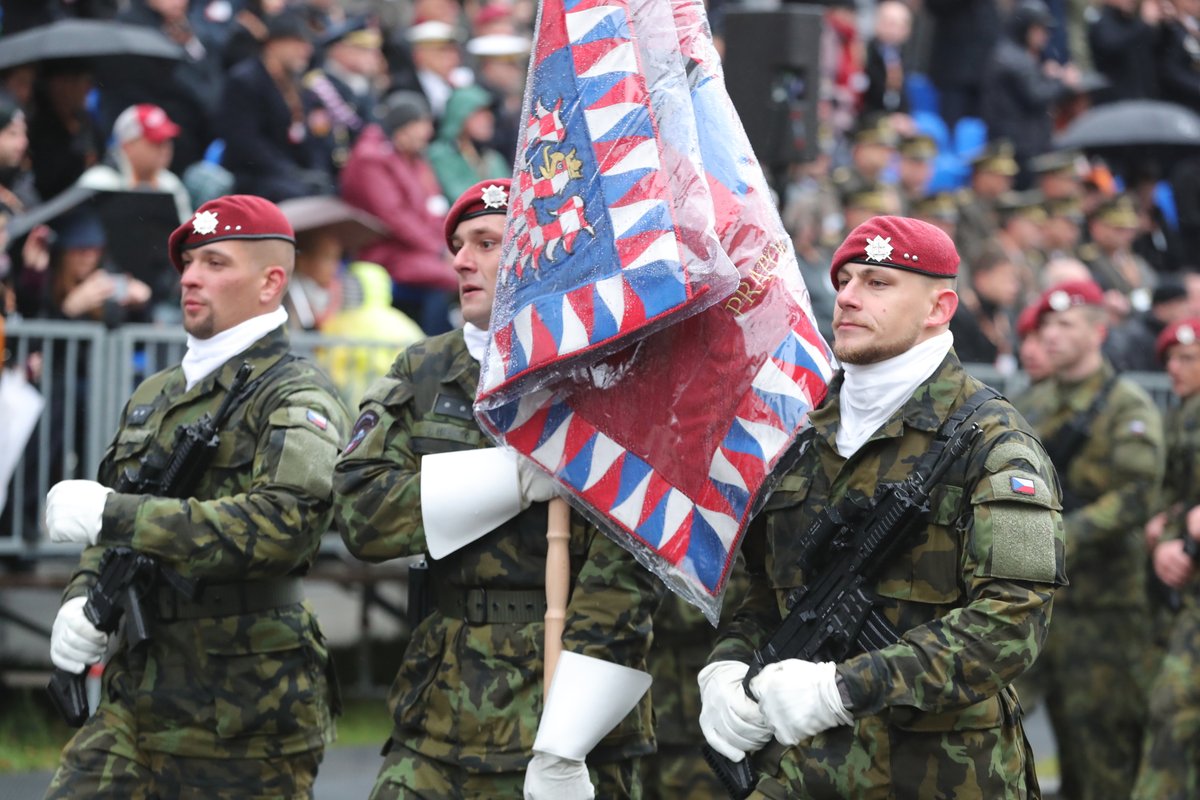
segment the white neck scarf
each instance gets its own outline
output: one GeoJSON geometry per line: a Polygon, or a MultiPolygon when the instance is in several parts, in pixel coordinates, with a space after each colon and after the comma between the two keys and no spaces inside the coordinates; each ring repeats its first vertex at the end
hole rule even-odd
{"type": "Polygon", "coordinates": [[[244,351],[264,336],[287,322],[288,316],[285,310],[281,307],[271,312],[251,318],[207,339],[198,339],[190,334],[187,338],[187,350],[181,364],[187,382],[185,387],[189,390],[235,355],[244,351]]]}
{"type": "Polygon", "coordinates": [[[892,358],[874,364],[864,365],[842,364],[845,375],[840,394],[840,422],[836,440],[837,451],[845,458],[849,458],[910,398],[917,387],[930,377],[945,358],[953,343],[953,336],[949,331],[945,331],[892,358]]]}
{"type": "Polygon", "coordinates": [[[488,333],[487,329],[481,329],[469,322],[464,325],[463,333],[467,348],[469,353],[476,361],[481,363],[485,353],[488,337],[488,333]]]}

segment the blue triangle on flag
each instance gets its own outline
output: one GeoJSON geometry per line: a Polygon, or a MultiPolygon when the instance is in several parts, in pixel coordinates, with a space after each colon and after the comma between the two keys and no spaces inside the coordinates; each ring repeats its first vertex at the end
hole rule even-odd
{"type": "Polygon", "coordinates": [[[732,451],[753,456],[761,460],[765,459],[757,440],[748,432],[742,424],[740,419],[735,419],[728,430],[721,446],[732,451]]]}
{"type": "Polygon", "coordinates": [[[631,453],[627,452],[622,460],[618,491],[612,507],[616,507],[624,503],[651,470],[650,466],[644,461],[631,453]]]}
{"type": "Polygon", "coordinates": [[[725,546],[716,532],[707,522],[701,513],[694,513],[692,519],[692,523],[688,549],[686,556],[702,583],[710,590],[714,590],[719,582],[728,556],[725,546]]]}
{"type": "Polygon", "coordinates": [[[684,303],[687,299],[685,287],[686,278],[682,273],[681,265],[676,261],[669,262],[660,260],[634,269],[626,270],[624,274],[631,288],[643,304],[646,318],[653,318],[684,303]]]}
{"type": "Polygon", "coordinates": [[[565,467],[561,473],[567,483],[578,488],[582,491],[589,481],[591,469],[592,457],[599,434],[593,434],[570,462],[565,467]]]}

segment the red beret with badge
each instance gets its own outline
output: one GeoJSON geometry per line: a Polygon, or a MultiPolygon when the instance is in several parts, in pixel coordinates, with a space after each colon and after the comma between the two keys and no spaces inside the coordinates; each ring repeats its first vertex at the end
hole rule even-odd
{"type": "Polygon", "coordinates": [[[895,268],[939,278],[952,278],[958,275],[959,256],[953,242],[946,233],[934,225],[912,218],[893,216],[876,216],[862,223],[853,230],[834,254],[830,274],[834,288],[838,285],[837,273],[846,262],[895,268]]]}
{"type": "Polygon", "coordinates": [[[1065,311],[1076,306],[1104,306],[1104,293],[1099,285],[1090,280],[1075,280],[1061,283],[1046,290],[1035,305],[1038,324],[1046,313],[1065,311]]]}
{"type": "Polygon", "coordinates": [[[1037,304],[1032,304],[1025,307],[1019,314],[1016,321],[1016,330],[1018,337],[1022,340],[1038,329],[1040,314],[1037,304]]]}
{"type": "Polygon", "coordinates": [[[1177,344],[1189,345],[1200,341],[1200,318],[1187,318],[1173,323],[1164,329],[1156,339],[1155,348],[1156,355],[1160,363],[1165,363],[1168,349],[1177,344]]]}
{"type": "Polygon", "coordinates": [[[184,269],[181,255],[184,251],[219,241],[235,239],[249,240],[278,239],[295,244],[295,235],[292,227],[285,215],[274,203],[261,197],[250,195],[226,195],[202,204],[193,217],[174,230],[168,239],[168,252],[171,262],[181,274],[184,269]]]}
{"type": "Polygon", "coordinates": [[[460,223],[473,218],[490,214],[507,214],[511,183],[511,179],[495,179],[482,181],[467,189],[454,203],[447,214],[444,225],[444,234],[447,245],[452,252],[456,252],[452,242],[453,235],[460,223]]]}

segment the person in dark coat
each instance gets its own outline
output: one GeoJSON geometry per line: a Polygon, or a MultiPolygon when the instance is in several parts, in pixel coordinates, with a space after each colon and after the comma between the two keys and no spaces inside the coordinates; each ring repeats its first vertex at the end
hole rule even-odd
{"type": "Polygon", "coordinates": [[[1173,17],[1164,27],[1162,40],[1158,50],[1158,74],[1161,99],[1187,106],[1200,113],[1200,0],[1177,0],[1173,17]]]}
{"type": "Polygon", "coordinates": [[[194,162],[201,160],[214,135],[209,118],[220,96],[224,80],[217,44],[192,25],[187,12],[187,4],[168,0],[135,0],[117,19],[121,22],[158,30],[183,48],[186,57],[177,62],[156,62],[137,57],[107,58],[97,62],[101,106],[102,130],[107,131],[122,111],[132,105],[147,103],[159,106],[181,127],[170,166],[171,171],[180,175],[194,162]]]}
{"type": "Polygon", "coordinates": [[[1154,50],[1160,37],[1162,12],[1158,0],[1147,0],[1139,4],[1138,0],[1103,0],[1088,27],[1088,40],[1095,68],[1111,84],[1095,93],[1096,104],[1124,100],[1155,97],[1157,92],[1156,59],[1154,50]]]}
{"type": "Polygon", "coordinates": [[[1042,0],[1023,0],[1010,17],[1006,38],[998,43],[984,71],[983,84],[982,116],[988,127],[989,140],[1006,139],[1012,142],[1016,159],[1021,169],[1017,181],[1017,188],[1024,188],[1029,182],[1029,160],[1050,149],[1052,133],[1052,110],[1054,103],[1079,82],[1079,71],[1070,65],[1064,66],[1041,57],[1053,19],[1042,0]]]}
{"type": "Polygon", "coordinates": [[[1158,286],[1153,290],[1150,310],[1133,315],[1123,323],[1111,330],[1106,351],[1117,372],[1159,372],[1163,370],[1163,366],[1156,357],[1155,343],[1159,335],[1170,325],[1190,316],[1191,310],[1186,289],[1180,281],[1169,281],[1158,286]]]}
{"type": "Polygon", "coordinates": [[[899,0],[885,0],[877,6],[875,22],[875,35],[867,45],[866,66],[867,87],[863,94],[862,105],[863,112],[909,113],[909,105],[905,89],[906,68],[902,56],[903,48],[910,35],[912,26],[912,13],[908,6],[899,0]]]}
{"type": "Polygon", "coordinates": [[[51,198],[67,188],[88,168],[99,162],[104,151],[102,138],[86,108],[86,99],[94,84],[91,64],[79,59],[63,59],[43,62],[41,74],[35,87],[28,134],[31,145],[31,158],[37,193],[44,198],[51,198]]]}
{"type": "Polygon", "coordinates": [[[978,66],[987,61],[1001,30],[1000,16],[996,0],[925,0],[925,7],[935,24],[930,51],[929,75],[940,94],[940,113],[951,129],[961,117],[978,117],[980,112],[981,71],[978,66]]]}
{"type": "Polygon", "coordinates": [[[291,11],[269,19],[269,33],[260,57],[244,61],[231,71],[216,125],[226,144],[223,165],[235,175],[237,192],[258,195],[276,201],[303,196],[332,193],[333,183],[323,164],[324,143],[309,130],[308,113],[316,107],[315,97],[301,86],[301,78],[313,53],[308,28],[300,16],[291,11]]]}

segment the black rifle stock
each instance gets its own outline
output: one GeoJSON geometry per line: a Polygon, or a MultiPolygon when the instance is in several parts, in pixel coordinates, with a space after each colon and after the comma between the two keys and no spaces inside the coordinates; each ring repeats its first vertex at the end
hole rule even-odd
{"type": "MultiPolygon", "coordinates": [[[[927,476],[917,470],[902,482],[880,486],[870,508],[852,505],[848,512],[834,507],[816,519],[803,546],[807,563],[815,553],[829,551],[828,563],[811,582],[793,591],[788,598],[788,614],[764,646],[754,652],[742,689],[752,698],[751,681],[766,665],[788,659],[815,661],[842,661],[858,647],[863,652],[880,649],[898,641],[900,635],[877,607],[871,586],[893,553],[902,545],[929,511],[929,495],[953,463],[965,453],[980,430],[977,424],[955,434],[927,476]]],[[[705,744],[702,755],[734,800],[750,796],[755,784],[749,755],[740,762],[732,762],[705,744]]]]}
{"type": "MultiPolygon", "coordinates": [[[[124,635],[132,648],[150,639],[151,629],[141,601],[152,588],[163,580],[190,599],[195,599],[198,590],[195,584],[160,564],[152,557],[124,546],[106,549],[99,566],[97,582],[89,589],[83,611],[98,630],[108,634],[114,633],[125,617],[124,635]]],[[[209,465],[219,443],[219,432],[238,400],[252,370],[250,363],[243,362],[213,418],[206,414],[192,424],[183,426],[177,431],[170,457],[161,472],[144,462],[136,474],[129,469],[117,479],[114,489],[117,493],[145,494],[175,498],[189,498],[209,465]]],[[[86,697],[85,672],[76,674],[55,668],[48,686],[49,695],[67,723],[75,727],[80,727],[89,715],[86,697]]]]}

